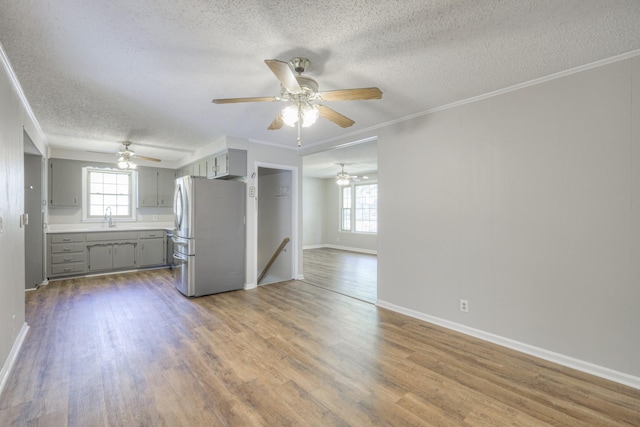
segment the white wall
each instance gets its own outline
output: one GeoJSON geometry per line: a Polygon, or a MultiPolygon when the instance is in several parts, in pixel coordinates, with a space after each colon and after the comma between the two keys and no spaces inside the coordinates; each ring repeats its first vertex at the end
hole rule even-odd
{"type": "Polygon", "coordinates": [[[37,148],[46,153],[46,143],[37,124],[31,117],[28,107],[23,101],[22,92],[0,44],[0,215],[3,223],[0,236],[0,392],[4,384],[12,362],[28,328],[25,322],[25,256],[24,228],[20,227],[20,216],[24,211],[24,156],[23,127],[29,132],[37,148]]]}
{"type": "Polygon", "coordinates": [[[378,136],[379,171],[378,304],[428,319],[640,387],[640,341],[637,330],[640,320],[640,95],[640,57],[635,57],[383,127],[361,134],[378,136]],[[464,313],[458,309],[460,298],[469,300],[470,312],[464,313]]]}

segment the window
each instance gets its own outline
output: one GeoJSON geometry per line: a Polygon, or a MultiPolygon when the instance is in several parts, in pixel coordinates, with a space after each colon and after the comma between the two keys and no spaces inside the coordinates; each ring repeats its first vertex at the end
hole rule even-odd
{"type": "Polygon", "coordinates": [[[135,220],[136,216],[136,212],[134,206],[136,182],[136,173],[133,171],[123,171],[115,169],[101,169],[89,167],[83,168],[83,192],[84,196],[83,207],[83,220],[103,220],[105,217],[109,208],[113,219],[122,219],[135,220]]]}
{"type": "Polygon", "coordinates": [[[369,233],[377,233],[377,184],[354,184],[356,185],[344,186],[341,190],[341,231],[347,231],[369,233]]]}

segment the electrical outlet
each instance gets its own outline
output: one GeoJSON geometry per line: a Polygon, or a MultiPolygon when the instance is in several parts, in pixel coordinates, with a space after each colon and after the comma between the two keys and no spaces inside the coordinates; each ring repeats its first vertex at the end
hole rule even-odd
{"type": "Polygon", "coordinates": [[[462,299],[461,298],[459,303],[460,305],[460,311],[464,312],[468,312],[469,310],[469,304],[467,300],[462,299]]]}
{"type": "Polygon", "coordinates": [[[157,215],[153,215],[152,219],[153,217],[153,221],[157,221],[157,215]]]}

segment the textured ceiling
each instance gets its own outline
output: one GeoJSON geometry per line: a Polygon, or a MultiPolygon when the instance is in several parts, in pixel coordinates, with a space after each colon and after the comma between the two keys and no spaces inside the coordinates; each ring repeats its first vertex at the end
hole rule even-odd
{"type": "Polygon", "coordinates": [[[357,122],[347,130],[325,120],[303,130],[302,142],[307,145],[361,130],[371,126],[624,53],[640,49],[640,0],[474,0],[288,1],[240,0],[226,1],[132,0],[88,1],[0,0],[0,41],[51,146],[94,151],[116,152],[120,140],[131,139],[138,154],[174,160],[226,134],[295,148],[296,132],[292,127],[270,132],[266,129],[283,105],[279,103],[215,105],[209,101],[215,98],[279,95],[279,83],[263,61],[268,58],[287,60],[295,56],[306,56],[313,62],[307,74],[318,80],[321,90],[376,86],[384,92],[382,100],[335,102],[327,104],[357,122]]]}

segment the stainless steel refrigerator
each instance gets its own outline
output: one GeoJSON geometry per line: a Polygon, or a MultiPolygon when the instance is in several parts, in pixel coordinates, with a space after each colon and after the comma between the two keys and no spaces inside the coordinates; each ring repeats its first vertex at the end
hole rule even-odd
{"type": "Polygon", "coordinates": [[[242,289],[245,281],[245,183],[238,181],[213,180],[202,177],[185,176],[176,179],[174,207],[175,228],[173,234],[174,251],[173,256],[175,266],[173,270],[176,288],[187,297],[194,297],[223,292],[242,289]]]}

